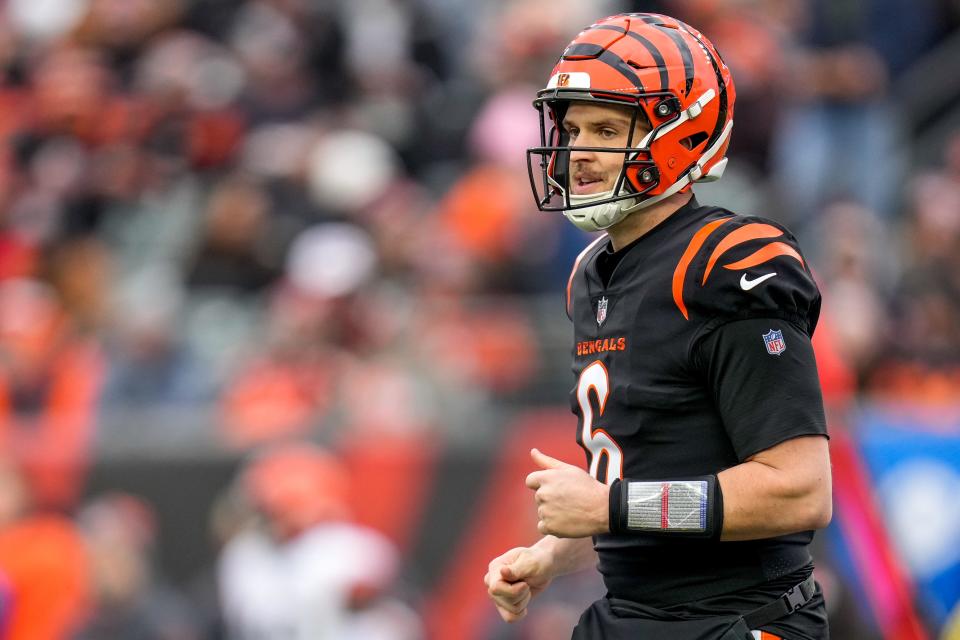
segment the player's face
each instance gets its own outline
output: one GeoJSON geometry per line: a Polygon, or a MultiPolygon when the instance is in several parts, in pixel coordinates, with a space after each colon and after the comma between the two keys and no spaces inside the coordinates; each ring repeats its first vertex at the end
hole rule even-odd
{"type": "MultiPolygon", "coordinates": [[[[573,101],[567,109],[562,125],[569,136],[571,147],[600,147],[623,148],[629,145],[635,146],[650,131],[644,120],[638,117],[631,139],[631,126],[634,112],[630,108],[573,101]]],[[[585,195],[610,191],[614,188],[625,158],[623,154],[575,150],[570,152],[570,189],[572,195],[585,195]]]]}

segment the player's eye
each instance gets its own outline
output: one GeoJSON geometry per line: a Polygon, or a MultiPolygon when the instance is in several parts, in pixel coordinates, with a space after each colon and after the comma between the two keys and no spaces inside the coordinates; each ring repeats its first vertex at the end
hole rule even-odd
{"type": "Polygon", "coordinates": [[[606,140],[612,140],[618,136],[618,132],[612,129],[604,128],[599,131],[600,137],[606,140]]]}

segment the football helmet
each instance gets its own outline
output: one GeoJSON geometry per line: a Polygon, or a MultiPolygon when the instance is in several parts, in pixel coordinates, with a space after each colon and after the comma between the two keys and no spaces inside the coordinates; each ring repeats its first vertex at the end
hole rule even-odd
{"type": "Polygon", "coordinates": [[[698,30],[669,16],[647,13],[628,13],[605,18],[585,29],[566,47],[545,88],[538,92],[534,105],[540,113],[541,146],[527,149],[528,174],[539,210],[560,211],[578,227],[590,231],[608,228],[632,213],[690,188],[692,183],[718,180],[724,171],[732,126],[735,89],[730,71],[713,45],[698,30]],[[561,123],[571,101],[626,107],[632,114],[631,134],[626,147],[573,147],[561,123]],[[609,191],[584,195],[570,193],[570,154],[573,150],[623,155],[623,162],[615,184],[609,191]],[[636,124],[649,125],[650,132],[635,141],[636,124]]]}
{"type": "Polygon", "coordinates": [[[349,479],[346,471],[333,455],[318,447],[308,443],[290,443],[278,445],[258,454],[248,463],[241,476],[241,488],[248,499],[282,537],[291,537],[323,521],[347,519],[349,511],[349,479]]]}

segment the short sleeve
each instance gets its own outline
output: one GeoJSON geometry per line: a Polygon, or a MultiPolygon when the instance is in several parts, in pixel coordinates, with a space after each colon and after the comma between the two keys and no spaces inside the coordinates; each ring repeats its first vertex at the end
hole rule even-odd
{"type": "Polygon", "coordinates": [[[696,280],[690,300],[691,312],[703,323],[700,336],[732,320],[756,318],[777,318],[792,322],[812,337],[820,312],[821,297],[808,265],[793,235],[779,224],[763,218],[735,216],[718,228],[697,256],[696,280]]]}
{"type": "Polygon", "coordinates": [[[827,434],[822,398],[812,344],[806,332],[792,322],[777,318],[752,318],[729,322],[718,327],[695,344],[692,361],[703,377],[739,460],[743,461],[752,455],[795,437],[827,434]]]}

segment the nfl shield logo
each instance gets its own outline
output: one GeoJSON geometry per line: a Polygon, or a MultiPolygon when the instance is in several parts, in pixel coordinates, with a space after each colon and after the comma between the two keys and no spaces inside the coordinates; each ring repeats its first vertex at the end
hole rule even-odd
{"type": "Polygon", "coordinates": [[[766,348],[769,354],[778,356],[784,352],[786,348],[784,339],[780,330],[775,330],[771,329],[768,333],[762,335],[766,348]]]}
{"type": "Polygon", "coordinates": [[[602,297],[598,302],[597,311],[597,320],[598,326],[602,324],[605,320],[607,316],[608,303],[608,299],[606,297],[602,297]]]}

